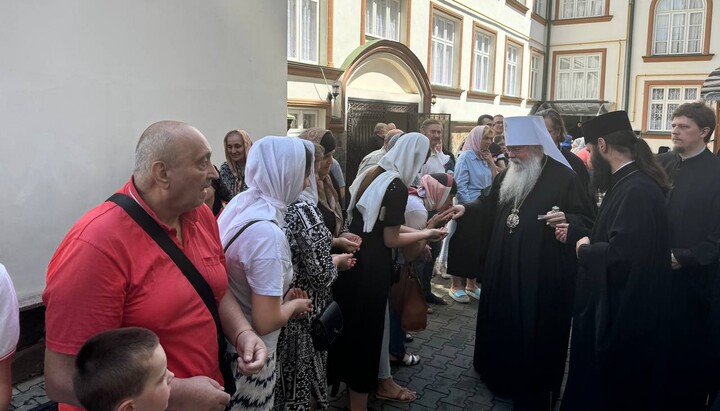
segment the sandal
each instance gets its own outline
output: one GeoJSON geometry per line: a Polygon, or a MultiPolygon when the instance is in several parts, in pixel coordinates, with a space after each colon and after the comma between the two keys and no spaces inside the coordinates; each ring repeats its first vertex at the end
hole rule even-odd
{"type": "Polygon", "coordinates": [[[400,387],[394,396],[389,396],[381,395],[376,390],[376,398],[379,400],[393,402],[404,403],[408,403],[416,400],[417,398],[416,394],[404,387],[400,387]]]}
{"type": "Polygon", "coordinates": [[[457,290],[453,292],[451,288],[448,292],[451,298],[457,302],[460,303],[465,304],[469,303],[469,298],[467,294],[464,290],[457,290]]]}
{"type": "Polygon", "coordinates": [[[420,356],[406,352],[403,356],[402,360],[396,359],[391,359],[390,362],[391,365],[400,366],[413,366],[419,364],[420,360],[420,356]]]}
{"type": "Polygon", "coordinates": [[[474,290],[475,291],[467,290],[466,288],[466,294],[471,297],[476,299],[479,300],[481,294],[481,290],[479,287],[474,290]]]}

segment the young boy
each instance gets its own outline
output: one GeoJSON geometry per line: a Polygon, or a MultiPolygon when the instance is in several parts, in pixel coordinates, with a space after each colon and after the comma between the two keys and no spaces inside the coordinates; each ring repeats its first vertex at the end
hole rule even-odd
{"type": "Polygon", "coordinates": [[[89,339],[80,350],[76,358],[76,369],[73,380],[75,394],[82,405],[89,411],[161,411],[167,409],[170,392],[170,382],[174,376],[167,368],[166,356],[157,336],[152,332],[143,328],[122,328],[103,332],[89,339]]]}

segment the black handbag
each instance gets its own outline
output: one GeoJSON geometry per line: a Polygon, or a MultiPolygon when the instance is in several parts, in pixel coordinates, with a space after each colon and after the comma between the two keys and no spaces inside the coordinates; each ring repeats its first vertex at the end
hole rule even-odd
{"type": "Polygon", "coordinates": [[[313,318],[310,331],[314,348],[318,351],[326,351],[335,343],[343,329],[344,323],[341,309],[337,302],[333,301],[326,306],[322,313],[313,318]]]}
{"type": "Polygon", "coordinates": [[[145,231],[172,260],[192,285],[212,315],[216,328],[217,334],[219,367],[225,383],[225,392],[231,395],[236,392],[235,380],[229,363],[225,359],[227,343],[220,320],[217,306],[212,289],[193,264],[162,228],[136,201],[121,193],[114,193],[107,201],[113,202],[125,210],[130,217],[145,231]]]}

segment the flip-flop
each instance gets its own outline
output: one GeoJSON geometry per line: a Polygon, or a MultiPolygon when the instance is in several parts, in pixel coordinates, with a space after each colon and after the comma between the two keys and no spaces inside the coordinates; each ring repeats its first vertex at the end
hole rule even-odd
{"type": "Polygon", "coordinates": [[[467,294],[464,290],[458,290],[454,292],[450,289],[448,292],[451,298],[457,302],[460,303],[465,304],[469,303],[469,298],[467,294]]]}
{"type": "Polygon", "coordinates": [[[413,399],[413,394],[407,388],[401,387],[400,388],[394,397],[388,397],[381,395],[376,392],[375,396],[379,400],[392,402],[405,403],[414,402],[417,398],[416,394],[413,399]]]}
{"type": "Polygon", "coordinates": [[[468,296],[476,299],[479,300],[481,294],[481,290],[479,287],[472,291],[465,289],[466,293],[468,296]]]}

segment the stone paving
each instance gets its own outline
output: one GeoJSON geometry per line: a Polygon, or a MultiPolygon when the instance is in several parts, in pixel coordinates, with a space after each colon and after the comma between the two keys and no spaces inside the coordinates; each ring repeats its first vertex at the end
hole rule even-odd
{"type": "MultiPolygon", "coordinates": [[[[511,411],[513,407],[511,400],[494,396],[481,381],[478,375],[472,367],[472,360],[475,336],[477,301],[472,298],[470,304],[459,304],[451,300],[448,294],[449,281],[435,276],[433,285],[436,294],[441,296],[450,304],[446,306],[433,306],[434,313],[428,316],[428,326],[425,331],[414,333],[415,339],[407,347],[409,352],[419,355],[421,359],[420,364],[410,367],[393,367],[393,377],[400,385],[408,387],[418,393],[418,397],[413,403],[402,403],[381,401],[371,397],[369,406],[377,410],[434,410],[511,411]]],[[[27,411],[49,402],[44,390],[44,380],[40,377],[17,385],[13,389],[13,398],[10,410],[17,411],[27,411]]],[[[330,410],[344,410],[345,399],[341,392],[332,403],[330,410]]]]}

